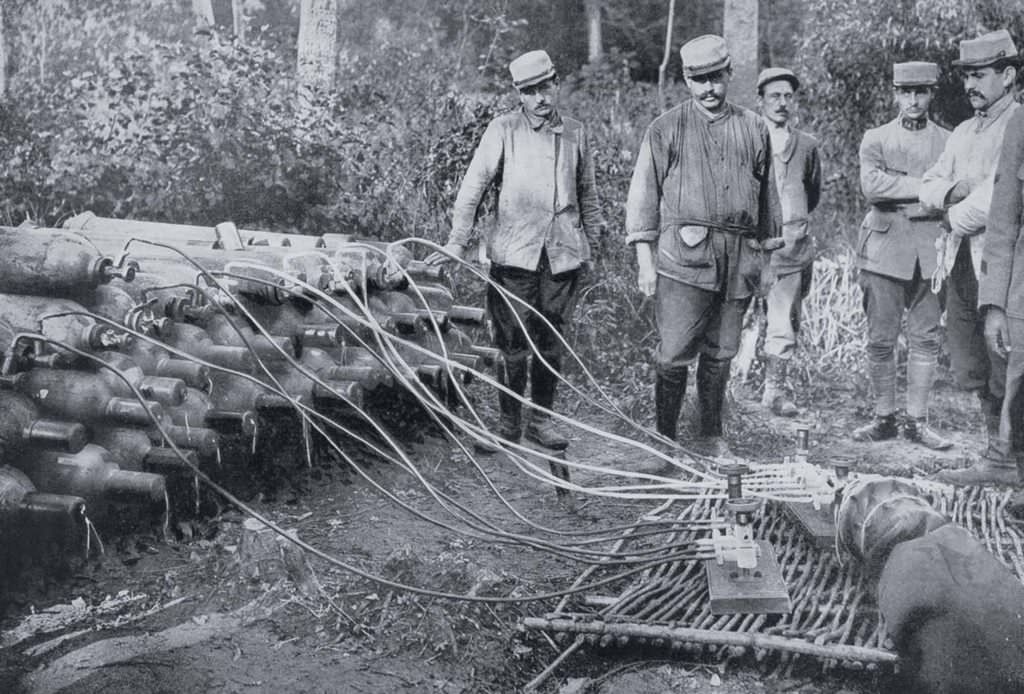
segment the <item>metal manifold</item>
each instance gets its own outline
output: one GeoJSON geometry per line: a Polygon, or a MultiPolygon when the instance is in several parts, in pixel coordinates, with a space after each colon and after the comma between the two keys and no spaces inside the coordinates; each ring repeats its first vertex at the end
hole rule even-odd
{"type": "MultiPolygon", "coordinates": [[[[774,672],[789,674],[797,661],[817,662],[825,671],[840,666],[854,669],[873,668],[897,662],[877,610],[872,584],[857,561],[841,561],[836,550],[823,548],[793,516],[784,503],[768,501],[753,523],[753,537],[772,548],[792,604],[791,610],[780,614],[758,614],[756,598],[743,610],[744,595],[735,596],[739,607],[727,614],[717,614],[713,606],[713,593],[703,565],[707,562],[687,558],[663,564],[604,595],[584,594],[564,599],[551,614],[523,619],[524,628],[552,632],[563,645],[569,637],[576,637],[570,649],[586,646],[606,648],[641,646],[701,653],[708,658],[728,659],[749,653],[774,672]]],[[[975,535],[1020,580],[1024,580],[1024,536],[1006,512],[1012,492],[971,487],[953,489],[929,499],[934,508],[975,535]]],[[[616,552],[638,552],[664,547],[664,551],[706,538],[710,521],[722,517],[727,500],[709,497],[680,507],[678,501],[658,512],[658,518],[675,520],[678,530],[654,543],[641,538],[623,543],[616,552]]],[[[602,572],[588,570],[577,582],[600,579],[602,572]]]]}

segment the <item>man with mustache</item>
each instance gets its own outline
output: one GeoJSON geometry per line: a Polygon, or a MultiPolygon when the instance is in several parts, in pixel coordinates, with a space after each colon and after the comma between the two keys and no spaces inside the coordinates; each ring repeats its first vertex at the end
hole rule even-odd
{"type": "Polygon", "coordinates": [[[699,449],[713,458],[730,455],[723,436],[722,412],[731,361],[738,348],[743,315],[759,285],[763,261],[762,241],[776,235],[778,203],[770,172],[771,148],[766,125],[756,114],[725,101],[732,73],[730,57],[723,38],[706,34],[684,44],[680,50],[684,76],[692,97],[654,120],[643,137],[631,181],[626,206],[627,243],[635,245],[639,290],[654,301],[660,342],[655,361],[655,399],[657,432],[673,441],[691,364],[697,363],[696,384],[700,408],[699,449]]]}
{"type": "Polygon", "coordinates": [[[776,415],[794,417],[799,411],[787,393],[787,376],[788,366],[794,355],[801,316],[802,302],[810,289],[815,251],[814,240],[808,233],[808,217],[818,204],[821,190],[821,170],[817,140],[807,133],[792,127],[797,102],[796,93],[800,84],[795,74],[786,68],[772,67],[762,71],[757,79],[758,105],[769,131],[773,156],[772,165],[780,202],[783,226],[793,244],[775,252],[771,255],[769,276],[772,281],[766,297],[766,332],[764,351],[767,357],[762,404],[776,415]]]}
{"type": "MultiPolygon", "coordinates": [[[[499,187],[496,225],[486,240],[492,282],[522,301],[506,298],[494,285],[488,288],[487,306],[492,320],[496,345],[505,357],[499,381],[514,394],[499,392],[500,419],[496,434],[505,441],[518,442],[521,436],[551,450],[564,450],[570,443],[556,428],[549,413],[554,405],[562,348],[558,336],[570,314],[577,294],[582,268],[591,259],[591,245],[598,242],[602,221],[596,190],[594,168],[584,124],[558,113],[559,79],[548,53],[539,50],[522,54],[508,65],[522,107],[492,119],[483,135],[459,189],[453,212],[452,229],[444,252],[432,253],[426,260],[435,265],[462,257],[469,241],[480,202],[492,184],[499,187]],[[522,422],[520,397],[525,391],[529,376],[533,405],[522,422]]],[[[479,441],[475,447],[484,454],[496,451],[495,446],[479,441]]]]}
{"type": "MultiPolygon", "coordinates": [[[[1024,453],[1021,449],[1024,442],[1024,312],[1024,235],[1022,225],[1024,213],[1024,110],[1019,108],[1008,123],[995,176],[979,282],[979,304],[984,316],[984,333],[989,349],[1007,360],[1004,403],[1001,413],[997,437],[991,442],[987,456],[1008,466],[1015,456],[1019,481],[1024,481],[1024,453]]],[[[1016,503],[1021,504],[1021,492],[1017,492],[1016,503]]]]}
{"type": "Polygon", "coordinates": [[[960,58],[953,64],[960,68],[966,93],[974,110],[974,116],[963,122],[953,131],[940,158],[922,177],[920,201],[932,208],[945,209],[948,231],[941,240],[943,248],[938,277],[945,273],[947,343],[955,376],[960,387],[977,393],[985,420],[989,445],[980,459],[967,469],[943,472],[939,476],[943,481],[960,484],[1014,484],[1017,479],[1016,466],[998,450],[999,422],[1005,388],[1006,362],[1002,356],[987,349],[978,310],[978,284],[994,174],[1007,124],[1019,106],[1013,97],[1018,52],[1007,30],[998,30],[975,39],[960,41],[960,58]]]}
{"type": "Polygon", "coordinates": [[[926,62],[906,62],[893,65],[893,94],[900,113],[895,120],[865,133],[859,151],[861,188],[872,208],[862,223],[857,248],[857,261],[868,328],[867,354],[874,401],[874,420],[852,432],[855,441],[880,441],[896,437],[898,430],[896,411],[897,364],[896,345],[906,311],[909,352],[907,363],[906,415],[902,423],[904,437],[934,450],[944,450],[953,444],[928,426],[928,405],[941,344],[940,299],[930,288],[930,279],[936,269],[935,242],[941,232],[938,223],[942,212],[921,208],[918,197],[922,175],[942,154],[950,133],[927,119],[939,73],[937,64],[926,62]]]}

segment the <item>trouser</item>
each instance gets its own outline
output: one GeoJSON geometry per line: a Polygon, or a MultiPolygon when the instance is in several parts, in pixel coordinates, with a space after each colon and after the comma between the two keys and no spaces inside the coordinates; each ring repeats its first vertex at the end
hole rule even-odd
{"type": "Polygon", "coordinates": [[[674,373],[691,364],[700,356],[719,361],[730,360],[738,351],[744,314],[752,298],[729,300],[722,293],[702,289],[659,275],[657,281],[655,300],[656,320],[660,342],[656,357],[656,367],[659,372],[674,373]]]}
{"type": "Polygon", "coordinates": [[[1007,317],[1007,324],[1011,349],[1008,356],[1007,363],[1004,400],[1000,416],[999,439],[1009,449],[1019,452],[1024,451],[1024,319],[1007,317]]]}
{"type": "MultiPolygon", "coordinates": [[[[506,364],[504,384],[519,394],[525,393],[527,361],[530,361],[531,400],[540,407],[552,409],[561,363],[562,349],[559,337],[572,311],[577,294],[579,271],[575,270],[552,275],[546,251],[542,251],[537,270],[527,270],[510,266],[492,265],[490,275],[492,282],[523,301],[526,305],[504,297],[495,286],[488,286],[487,307],[493,324],[495,346],[504,354],[506,364]],[[529,359],[531,352],[544,359],[529,359]]],[[[518,412],[518,401],[503,393],[499,397],[503,412],[518,412]]]]}
{"type": "Polygon", "coordinates": [[[674,437],[675,423],[690,364],[699,358],[697,373],[697,387],[700,404],[700,436],[722,436],[722,412],[731,359],[738,351],[743,318],[751,298],[727,300],[723,293],[705,290],[659,275],[655,295],[656,318],[660,342],[656,356],[657,390],[656,406],[659,432],[674,437]]]}
{"type": "Polygon", "coordinates": [[[970,238],[965,238],[960,245],[954,265],[945,284],[946,342],[954,377],[960,388],[979,392],[982,396],[997,401],[1003,399],[1006,377],[1006,360],[989,350],[984,337],[984,327],[978,311],[978,285],[970,255],[970,238]]]}
{"type": "Polygon", "coordinates": [[[867,319],[868,329],[867,352],[872,383],[875,390],[875,414],[884,416],[895,412],[896,362],[896,348],[905,310],[907,319],[907,340],[909,348],[908,369],[907,413],[914,418],[926,417],[928,396],[941,344],[941,308],[939,299],[930,289],[929,281],[922,277],[919,264],[910,280],[903,280],[867,271],[860,271],[859,283],[863,291],[863,306],[867,319]],[[924,378],[915,378],[919,372],[924,378]]]}
{"type": "Polygon", "coordinates": [[[763,352],[769,357],[785,360],[791,359],[795,351],[802,311],[802,303],[810,289],[814,266],[809,265],[801,270],[780,276],[772,285],[766,298],[766,335],[763,352]]]}

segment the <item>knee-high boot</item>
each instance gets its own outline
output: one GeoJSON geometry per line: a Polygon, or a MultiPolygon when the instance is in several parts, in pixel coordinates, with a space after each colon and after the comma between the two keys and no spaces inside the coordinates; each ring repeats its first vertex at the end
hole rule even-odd
{"type": "Polygon", "coordinates": [[[656,375],[655,388],[656,428],[658,433],[672,440],[676,440],[677,430],[677,425],[683,399],[686,389],[688,377],[688,367],[682,367],[681,369],[673,372],[659,370],[656,375]]]}
{"type": "Polygon", "coordinates": [[[731,454],[723,438],[723,412],[731,359],[719,360],[701,356],[697,372],[697,386],[700,409],[700,435],[705,453],[713,457],[727,457],[731,454]]]}
{"type": "MultiPolygon", "coordinates": [[[[530,370],[531,390],[531,399],[534,404],[552,411],[558,379],[557,373],[560,369],[560,357],[556,354],[544,354],[544,359],[552,368],[548,368],[536,355],[532,358],[530,370]]],[[[528,413],[525,430],[526,438],[543,447],[554,450],[565,450],[569,444],[569,440],[559,433],[549,414],[532,408],[528,413]]]]}

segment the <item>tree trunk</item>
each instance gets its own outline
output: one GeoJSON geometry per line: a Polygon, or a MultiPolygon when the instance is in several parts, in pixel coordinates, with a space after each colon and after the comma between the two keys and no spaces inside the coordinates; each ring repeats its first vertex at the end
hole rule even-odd
{"type": "Polygon", "coordinates": [[[0,101],[5,97],[7,90],[7,60],[5,31],[4,12],[5,5],[0,4],[0,101]]]}
{"type": "Polygon", "coordinates": [[[675,0],[670,0],[669,4],[663,58],[658,71],[658,90],[659,108],[661,112],[666,111],[668,107],[665,91],[665,85],[668,65],[673,53],[672,39],[675,16],[675,0]]]}
{"type": "Polygon", "coordinates": [[[323,93],[333,88],[336,69],[336,61],[338,13],[338,0],[301,0],[297,69],[300,102],[308,103],[311,97],[318,92],[323,93]]]}
{"type": "Polygon", "coordinates": [[[193,13],[197,23],[197,29],[203,30],[212,28],[215,24],[212,0],[192,0],[193,13]]]}
{"type": "Polygon", "coordinates": [[[758,16],[759,0],[725,0],[723,22],[725,39],[732,59],[733,75],[729,92],[729,101],[750,108],[754,106],[756,98],[756,78],[760,67],[758,51],[759,43],[758,16]]]}
{"type": "Polygon", "coordinates": [[[233,29],[235,37],[239,44],[244,45],[246,38],[246,26],[244,12],[244,4],[243,0],[232,0],[232,7],[233,29]]]}
{"type": "Polygon", "coordinates": [[[604,56],[602,30],[602,20],[601,16],[602,8],[602,0],[585,0],[585,8],[588,42],[588,62],[592,65],[600,64],[604,56]]]}

